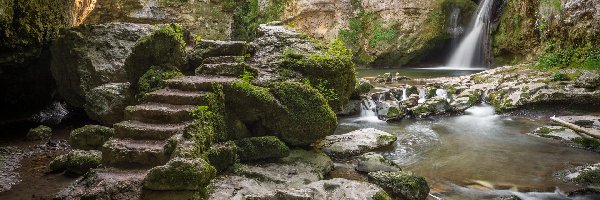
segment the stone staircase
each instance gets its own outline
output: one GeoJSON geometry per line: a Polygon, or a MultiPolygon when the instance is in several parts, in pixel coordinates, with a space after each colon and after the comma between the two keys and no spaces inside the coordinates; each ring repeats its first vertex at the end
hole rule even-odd
{"type": "MultiPolygon", "coordinates": [[[[244,51],[229,51],[235,53],[226,53],[222,55],[209,57],[204,59],[202,65],[197,68],[195,76],[186,76],[168,80],[166,82],[167,87],[150,93],[145,96],[145,102],[141,104],[127,107],[125,111],[125,121],[114,124],[115,136],[102,147],[102,161],[105,166],[121,172],[126,171],[138,173],[145,173],[153,167],[166,164],[172,157],[165,147],[168,139],[177,134],[183,133],[184,129],[191,124],[193,119],[190,113],[200,105],[208,105],[208,96],[213,88],[213,84],[228,84],[236,80],[249,66],[245,63],[244,55],[239,53],[244,51]]],[[[134,176],[140,179],[140,184],[144,176],[134,176]]],[[[221,44],[225,48],[233,48],[233,47],[221,44]]],[[[241,42],[233,42],[237,46],[241,42]]]]}

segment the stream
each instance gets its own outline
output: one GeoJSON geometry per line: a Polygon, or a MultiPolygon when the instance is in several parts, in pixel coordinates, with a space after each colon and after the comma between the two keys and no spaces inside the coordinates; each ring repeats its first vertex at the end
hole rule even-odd
{"type": "MultiPolygon", "coordinates": [[[[577,185],[559,180],[555,174],[559,171],[600,161],[600,154],[584,150],[572,148],[552,140],[530,136],[527,133],[545,124],[544,118],[533,118],[505,115],[497,115],[490,105],[483,104],[471,108],[462,115],[420,120],[406,119],[399,122],[386,122],[378,120],[373,111],[363,110],[360,116],[342,118],[335,134],[341,134],[364,128],[376,128],[397,135],[399,140],[392,147],[380,150],[383,155],[399,164],[403,170],[411,171],[426,178],[432,189],[432,196],[445,199],[482,199],[510,195],[523,195],[521,199],[540,199],[534,198],[540,191],[544,195],[553,195],[542,199],[563,199],[560,193],[553,192],[558,188],[562,191],[573,191],[582,188],[577,185]]],[[[379,73],[386,73],[390,70],[380,70],[379,73]]],[[[423,70],[412,69],[417,74],[423,70]]],[[[362,76],[372,76],[361,71],[362,76]]],[[[368,72],[375,73],[376,69],[368,72]]],[[[457,72],[460,76],[464,72],[457,72]]],[[[445,73],[456,73],[449,71],[445,73]]]]}

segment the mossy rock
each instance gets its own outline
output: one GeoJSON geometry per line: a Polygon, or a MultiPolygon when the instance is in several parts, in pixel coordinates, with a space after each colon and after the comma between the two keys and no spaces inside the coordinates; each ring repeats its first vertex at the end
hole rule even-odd
{"type": "Polygon", "coordinates": [[[89,150],[100,150],[103,144],[111,138],[114,134],[114,129],[108,127],[96,125],[84,125],[86,126],[73,130],[70,134],[69,143],[72,147],[76,149],[89,150]]]}
{"type": "Polygon", "coordinates": [[[50,127],[42,125],[38,126],[38,127],[30,129],[27,134],[26,139],[30,141],[45,140],[50,139],[50,138],[52,135],[52,130],[50,127]]]}
{"type": "Polygon", "coordinates": [[[178,70],[173,70],[165,69],[161,67],[153,66],[140,77],[137,84],[138,88],[138,99],[143,98],[146,94],[151,92],[165,87],[165,80],[171,79],[183,76],[183,74],[178,70]]]}
{"type": "Polygon", "coordinates": [[[286,157],[290,154],[290,150],[285,144],[275,136],[266,136],[260,137],[247,138],[239,140],[235,142],[237,146],[237,153],[241,161],[251,161],[266,160],[277,159],[286,157]]]}
{"type": "Polygon", "coordinates": [[[293,82],[282,82],[278,83],[272,83],[269,87],[271,92],[285,108],[287,114],[283,116],[278,116],[279,122],[267,126],[272,127],[286,143],[293,145],[308,145],[333,133],[337,127],[337,117],[323,96],[315,89],[304,84],[293,82]]]}
{"type": "Polygon", "coordinates": [[[152,168],[148,173],[144,179],[143,184],[144,189],[165,191],[163,190],[202,190],[216,175],[216,169],[203,159],[196,159],[174,158],[165,165],[152,168]]]}
{"type": "Polygon", "coordinates": [[[237,147],[234,142],[230,142],[215,144],[205,153],[205,155],[210,164],[215,167],[218,173],[225,171],[228,168],[238,161],[237,155],[238,151],[237,147]]]}
{"type": "Polygon", "coordinates": [[[351,96],[352,99],[360,99],[360,96],[367,93],[375,87],[367,81],[357,81],[354,91],[351,96]]]}
{"type": "Polygon", "coordinates": [[[408,97],[414,94],[419,95],[419,91],[417,87],[415,86],[410,86],[412,87],[408,87],[406,90],[406,96],[408,97]]]}
{"type": "Polygon", "coordinates": [[[184,29],[180,26],[175,24],[171,24],[163,27],[152,34],[141,38],[133,49],[131,55],[126,59],[125,64],[128,80],[134,87],[132,88],[137,88],[139,78],[150,69],[151,66],[160,66],[172,70],[183,71],[182,67],[184,66],[186,57],[185,49],[186,43],[184,35],[184,29]]]}
{"type": "Polygon", "coordinates": [[[88,151],[77,150],[73,150],[66,154],[58,156],[50,163],[48,167],[50,171],[56,172],[65,171],[70,174],[78,175],[82,175],[86,173],[92,169],[96,168],[101,165],[101,152],[96,150],[88,151]]]}
{"type": "Polygon", "coordinates": [[[425,200],[429,193],[430,189],[426,180],[422,177],[413,175],[407,172],[387,172],[379,171],[369,173],[369,180],[374,183],[378,185],[391,192],[391,194],[400,198],[400,199],[413,200],[425,200]]]}

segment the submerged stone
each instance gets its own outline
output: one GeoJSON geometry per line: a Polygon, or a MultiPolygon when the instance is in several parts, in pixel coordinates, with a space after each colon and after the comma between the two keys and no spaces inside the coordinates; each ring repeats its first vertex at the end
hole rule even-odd
{"type": "Polygon", "coordinates": [[[143,183],[145,189],[154,190],[202,190],[210,181],[216,174],[215,168],[202,159],[196,159],[174,158],[165,165],[152,168],[145,177],[143,183]]]}

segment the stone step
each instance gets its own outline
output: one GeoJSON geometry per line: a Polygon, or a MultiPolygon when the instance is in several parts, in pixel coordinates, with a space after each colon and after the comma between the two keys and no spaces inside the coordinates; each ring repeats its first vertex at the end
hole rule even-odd
{"type": "Polygon", "coordinates": [[[204,59],[202,63],[205,64],[211,64],[230,63],[241,63],[245,62],[245,57],[243,56],[218,56],[216,57],[209,57],[204,59]]]}
{"type": "Polygon", "coordinates": [[[195,74],[199,76],[204,75],[216,75],[227,76],[238,77],[244,73],[245,71],[249,71],[251,70],[250,66],[246,63],[223,63],[219,64],[204,64],[197,68],[195,72],[195,74]]]}
{"type": "Polygon", "coordinates": [[[228,41],[206,40],[199,40],[194,48],[194,49],[202,52],[203,57],[226,56],[243,56],[247,53],[248,47],[248,43],[244,41],[228,41]]]}
{"type": "Polygon", "coordinates": [[[178,133],[183,131],[185,128],[191,124],[191,122],[187,122],[172,124],[158,124],[146,123],[138,121],[133,120],[129,120],[118,123],[113,126],[115,130],[115,138],[129,139],[146,140],[165,140],[178,133]]]}
{"type": "Polygon", "coordinates": [[[114,167],[127,169],[132,168],[148,168],[166,164],[170,158],[170,156],[165,150],[166,140],[140,140],[118,139],[112,139],[104,144],[102,150],[102,161],[105,165],[114,167]]]}
{"type": "Polygon", "coordinates": [[[207,105],[207,95],[210,94],[206,92],[184,91],[173,89],[161,89],[147,94],[144,98],[146,102],[163,103],[167,104],[180,105],[207,105]]]}
{"type": "Polygon", "coordinates": [[[197,108],[197,106],[191,105],[174,105],[170,104],[150,103],[147,103],[134,106],[128,106],[125,110],[125,119],[130,120],[135,120],[148,123],[166,124],[173,123],[178,123],[186,121],[191,121],[192,117],[190,114],[191,111],[197,108]]]}
{"type": "Polygon", "coordinates": [[[178,78],[166,80],[166,83],[169,88],[187,91],[212,91],[213,83],[222,84],[227,84],[232,82],[238,80],[238,79],[234,77],[214,76],[186,76],[178,78]]]}

